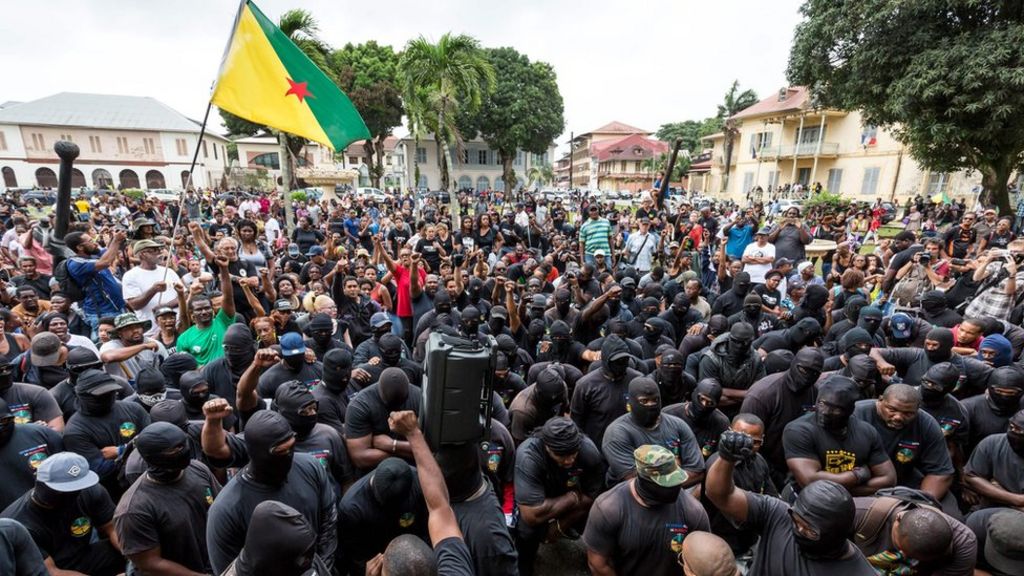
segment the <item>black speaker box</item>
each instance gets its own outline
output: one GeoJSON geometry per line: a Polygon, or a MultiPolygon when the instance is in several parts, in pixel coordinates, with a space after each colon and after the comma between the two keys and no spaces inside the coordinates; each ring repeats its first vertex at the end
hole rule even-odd
{"type": "Polygon", "coordinates": [[[489,425],[492,388],[497,354],[496,340],[491,335],[476,341],[433,332],[427,342],[422,387],[421,426],[429,445],[436,451],[441,445],[481,441],[489,425]]]}

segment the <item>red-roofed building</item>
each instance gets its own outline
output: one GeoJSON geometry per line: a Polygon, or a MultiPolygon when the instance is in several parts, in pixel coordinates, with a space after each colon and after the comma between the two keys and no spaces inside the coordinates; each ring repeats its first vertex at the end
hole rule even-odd
{"type": "Polygon", "coordinates": [[[669,152],[669,147],[666,143],[650,138],[651,132],[618,121],[614,121],[592,131],[575,136],[571,143],[573,152],[572,187],[581,189],[619,191],[625,190],[634,191],[651,188],[656,175],[648,161],[669,152]]]}

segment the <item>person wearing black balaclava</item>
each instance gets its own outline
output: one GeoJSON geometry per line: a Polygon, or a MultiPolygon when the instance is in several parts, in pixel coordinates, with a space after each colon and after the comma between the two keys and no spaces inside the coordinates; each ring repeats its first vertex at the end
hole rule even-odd
{"type": "Polygon", "coordinates": [[[323,377],[321,382],[311,391],[319,403],[317,414],[318,421],[331,427],[343,435],[345,415],[350,398],[348,391],[352,368],[352,353],[344,349],[335,349],[326,353],[323,359],[323,377]]]}
{"type": "Polygon", "coordinates": [[[728,318],[731,325],[741,322],[747,323],[755,329],[755,338],[759,338],[764,335],[774,330],[778,327],[778,318],[773,314],[764,311],[761,298],[758,294],[751,292],[744,297],[742,309],[728,318]]]}
{"type": "Polygon", "coordinates": [[[667,322],[669,328],[666,332],[666,335],[672,338],[674,347],[678,347],[682,339],[688,332],[692,326],[702,321],[702,315],[696,310],[691,308],[691,303],[689,297],[683,292],[679,292],[674,297],[671,306],[659,315],[658,317],[667,322]]]}
{"type": "Polygon", "coordinates": [[[516,339],[508,334],[499,334],[495,338],[499,354],[505,356],[510,370],[515,373],[522,375],[526,374],[529,367],[533,362],[531,354],[518,346],[516,339]]]}
{"type": "Polygon", "coordinates": [[[1004,367],[993,370],[988,380],[987,388],[983,394],[973,396],[962,401],[963,406],[967,412],[969,423],[969,451],[973,450],[985,437],[1005,431],[1009,418],[1021,408],[1021,402],[1024,397],[1024,378],[1019,370],[1013,367],[1004,367]]]}
{"type": "Polygon", "coordinates": [[[876,572],[847,537],[853,531],[856,511],[852,497],[844,486],[829,480],[814,481],[801,490],[792,506],[777,498],[745,491],[735,486],[733,478],[736,463],[748,457],[753,451],[753,439],[744,433],[731,430],[724,432],[719,442],[719,458],[710,466],[705,484],[705,495],[731,522],[761,534],[754,556],[754,562],[748,573],[753,576],[772,576],[780,574],[799,576],[818,576],[822,574],[873,576],[876,572]]]}
{"type": "Polygon", "coordinates": [[[884,334],[880,329],[882,324],[883,318],[882,310],[875,306],[866,306],[860,310],[858,318],[857,327],[864,329],[872,338],[872,345],[878,347],[885,347],[885,342],[884,334]]]}
{"type": "Polygon", "coordinates": [[[316,313],[311,316],[305,331],[308,337],[306,341],[307,348],[312,350],[316,356],[316,360],[322,362],[325,354],[331,350],[344,348],[351,350],[351,347],[333,336],[334,332],[334,325],[330,317],[326,314],[320,313],[316,313]]]}
{"type": "Polygon", "coordinates": [[[878,489],[895,485],[896,471],[886,452],[878,433],[872,425],[852,417],[859,392],[855,383],[849,378],[834,374],[819,386],[814,412],[806,414],[786,425],[782,440],[788,467],[793,476],[795,484],[792,488],[796,491],[818,480],[827,480],[839,483],[856,496],[873,495],[878,489]]]}
{"type": "MultiPolygon", "coordinates": [[[[201,444],[202,421],[196,422],[189,422],[184,404],[178,400],[164,400],[153,406],[149,411],[151,423],[163,422],[170,423],[184,432],[188,438],[187,444],[192,460],[205,461],[201,444]]],[[[146,472],[146,463],[137,450],[133,450],[128,455],[124,468],[124,478],[129,483],[133,483],[146,472]]],[[[217,475],[219,481],[225,476],[217,475]]],[[[215,474],[223,471],[215,471],[215,474]]]]}
{"type": "Polygon", "coordinates": [[[479,338],[480,320],[480,310],[473,306],[467,306],[461,310],[459,320],[459,328],[461,333],[465,338],[474,339],[479,338]]]}
{"type": "Polygon", "coordinates": [[[678,417],[688,425],[695,437],[702,456],[706,461],[715,451],[720,434],[729,427],[729,419],[717,408],[722,396],[722,385],[714,379],[706,379],[697,383],[688,401],[664,407],[663,413],[678,417]]]}
{"type": "Polygon", "coordinates": [[[256,349],[256,344],[252,333],[248,326],[235,323],[226,329],[223,340],[224,350],[224,356],[213,361],[202,368],[211,387],[211,393],[226,399],[234,409],[238,382],[245,370],[252,364],[256,349]]]}
{"type": "MultiPolygon", "coordinates": [[[[308,349],[302,336],[296,332],[290,332],[281,336],[280,341],[279,362],[268,367],[259,374],[257,390],[259,397],[268,400],[273,398],[278,387],[285,382],[297,380],[305,384],[310,388],[315,387],[322,378],[322,363],[318,361],[308,362],[306,356],[308,349]]],[[[236,390],[236,397],[240,396],[236,390]]]]}
{"type": "Polygon", "coordinates": [[[685,370],[695,381],[698,375],[700,358],[716,338],[729,331],[730,327],[726,317],[720,314],[712,316],[699,334],[691,334],[684,337],[677,350],[685,357],[685,370]]]}
{"type": "Polygon", "coordinates": [[[356,468],[362,471],[371,470],[386,457],[397,456],[413,461],[408,442],[392,433],[388,425],[388,416],[392,411],[411,410],[419,414],[421,397],[420,388],[410,383],[408,376],[400,368],[390,367],[383,370],[377,382],[363,389],[350,400],[345,419],[346,432],[345,441],[351,461],[356,468]]]}
{"type": "Polygon", "coordinates": [[[661,311],[661,302],[658,298],[647,296],[639,302],[639,312],[633,319],[628,322],[626,327],[629,337],[634,338],[641,338],[644,334],[644,326],[647,321],[652,318],[658,317],[661,311]]]}
{"type": "Polygon", "coordinates": [[[566,366],[558,363],[549,363],[535,376],[535,382],[517,394],[509,407],[511,424],[509,430],[516,443],[520,444],[533,433],[535,429],[542,426],[551,418],[565,415],[569,407],[566,379],[566,366]]]}
{"type": "Polygon", "coordinates": [[[168,389],[164,375],[157,368],[145,368],[136,375],[135,381],[137,393],[125,399],[135,402],[142,406],[148,412],[156,404],[166,399],[180,400],[181,396],[179,389],[168,389]]]}
{"type": "Polygon", "coordinates": [[[564,288],[559,288],[554,293],[554,306],[548,308],[544,314],[544,318],[546,323],[549,328],[557,321],[563,321],[569,326],[574,326],[578,320],[580,315],[580,311],[572,305],[572,299],[570,291],[564,288]]]}
{"type": "Polygon", "coordinates": [[[569,418],[557,417],[549,420],[516,449],[515,495],[518,512],[516,543],[519,556],[519,571],[522,576],[532,576],[539,545],[546,537],[575,536],[577,528],[581,529],[592,504],[604,486],[604,464],[600,453],[594,443],[569,418]]]}
{"type": "Polygon", "coordinates": [[[526,384],[522,377],[510,370],[508,358],[503,354],[498,354],[495,367],[493,382],[493,390],[501,399],[506,408],[511,405],[512,401],[519,392],[526,388],[526,384]]]}
{"type": "Polygon", "coordinates": [[[963,318],[961,314],[950,308],[944,292],[937,290],[930,290],[921,295],[921,305],[919,317],[933,325],[939,327],[952,328],[962,322],[963,318]]]}
{"type": "Polygon", "coordinates": [[[735,415],[749,387],[755,382],[765,376],[765,371],[760,355],[753,350],[752,343],[755,336],[754,329],[748,324],[740,322],[732,325],[729,332],[716,338],[702,355],[699,364],[698,381],[708,378],[714,379],[723,384],[723,397],[719,408],[727,415],[735,415]]]}
{"type": "Polygon", "coordinates": [[[577,382],[571,400],[571,417],[585,434],[597,444],[601,442],[605,430],[610,423],[627,412],[628,384],[635,379],[643,375],[630,367],[631,357],[624,341],[615,334],[605,337],[601,351],[601,367],[589,372],[577,382]]]}
{"type": "MultiPolygon", "coordinates": [[[[190,422],[200,423],[204,420],[203,405],[211,399],[220,398],[212,393],[210,384],[207,379],[205,371],[194,370],[182,374],[179,381],[181,396],[181,402],[185,408],[186,413],[190,422]]],[[[234,429],[237,422],[237,416],[229,413],[222,422],[226,429],[234,429]]],[[[229,403],[234,404],[236,402],[229,401],[229,403]]]]}
{"type": "Polygon", "coordinates": [[[253,511],[251,523],[259,528],[246,533],[245,543],[237,559],[232,562],[224,573],[233,576],[260,576],[266,574],[278,576],[302,576],[308,574],[329,574],[330,570],[315,548],[317,534],[303,515],[294,508],[277,501],[266,501],[258,504],[253,511]]]}
{"type": "Polygon", "coordinates": [[[381,461],[377,467],[354,483],[339,502],[339,532],[340,540],[338,565],[355,573],[354,567],[359,566],[385,549],[389,542],[403,534],[410,534],[425,537],[427,533],[427,511],[420,488],[415,468],[401,458],[390,457],[381,461]]]}
{"type": "Polygon", "coordinates": [[[687,473],[678,466],[674,454],[666,447],[659,445],[643,445],[630,454],[635,477],[614,487],[596,499],[582,539],[587,548],[588,563],[595,574],[677,574],[679,556],[677,552],[687,533],[711,530],[707,514],[700,504],[684,487],[688,479],[687,473]],[[671,544],[664,544],[667,536],[671,544]]]}
{"type": "Polygon", "coordinates": [[[833,322],[831,326],[823,339],[823,343],[828,344],[837,341],[850,329],[857,326],[861,310],[868,305],[867,300],[860,296],[851,296],[844,304],[842,310],[842,319],[836,320],[833,313],[833,322]]]}
{"type": "MultiPolygon", "coordinates": [[[[381,353],[379,347],[379,342],[381,338],[388,334],[393,334],[391,318],[385,312],[378,312],[373,314],[370,321],[372,332],[372,336],[359,344],[353,353],[353,364],[358,365],[368,362],[375,357],[380,357],[381,353]]],[[[411,358],[411,352],[403,341],[402,344],[402,355],[407,358],[411,358]]]]}
{"type": "Polygon", "coordinates": [[[953,354],[954,338],[952,331],[946,328],[933,328],[926,336],[924,348],[873,348],[870,352],[871,357],[875,360],[880,372],[884,375],[898,374],[906,384],[918,385],[924,375],[931,366],[943,362],[949,362],[961,370],[966,377],[956,394],[964,396],[983,390],[994,369],[976,358],[953,354]]]}
{"type": "Polygon", "coordinates": [[[804,318],[787,328],[775,330],[765,333],[754,341],[753,346],[760,353],[767,354],[779,350],[788,350],[795,353],[805,346],[814,346],[821,335],[821,327],[814,318],[804,318]]]}
{"type": "Polygon", "coordinates": [[[537,351],[547,331],[547,328],[543,320],[539,318],[529,320],[526,331],[521,337],[519,341],[519,346],[532,352],[537,351]]]}
{"type": "Polygon", "coordinates": [[[749,389],[740,409],[740,413],[756,415],[764,424],[764,455],[772,469],[774,478],[781,479],[788,471],[782,439],[786,425],[805,414],[813,411],[818,396],[815,384],[822,372],[824,356],[818,348],[806,347],[797,352],[788,370],[763,377],[749,389]]]}
{"type": "Polygon", "coordinates": [[[727,317],[731,316],[740,312],[743,308],[745,298],[751,289],[752,285],[749,273],[745,272],[740,272],[734,278],[732,288],[724,292],[716,298],[712,308],[712,315],[721,314],[727,317]]]}
{"type": "Polygon", "coordinates": [[[608,426],[604,434],[601,449],[608,465],[607,482],[609,486],[625,480],[635,474],[635,464],[632,457],[633,451],[642,445],[653,444],[670,447],[672,452],[679,460],[688,477],[686,487],[700,482],[704,472],[704,461],[698,441],[690,427],[680,417],[667,413],[663,413],[660,392],[656,383],[651,378],[641,377],[633,380],[628,387],[628,412],[619,417],[608,426]]]}
{"type": "Polygon", "coordinates": [[[634,317],[640,312],[640,301],[637,297],[637,282],[633,277],[625,276],[618,282],[622,288],[622,292],[620,297],[621,305],[632,313],[634,317]]]}
{"type": "Polygon", "coordinates": [[[420,382],[422,378],[422,369],[420,364],[403,356],[403,343],[399,337],[392,334],[381,336],[379,343],[380,357],[378,362],[370,362],[357,365],[353,370],[351,376],[352,380],[357,386],[365,387],[378,381],[383,370],[392,367],[400,368],[406,375],[410,382],[420,382]]]}
{"type": "Polygon", "coordinates": [[[966,409],[959,400],[951,395],[961,380],[960,370],[950,363],[939,363],[929,368],[918,387],[922,400],[921,409],[931,415],[939,423],[947,442],[951,457],[957,466],[961,465],[966,458],[966,449],[969,442],[968,417],[966,409]]]}
{"type": "Polygon", "coordinates": [[[0,482],[0,510],[2,510],[32,487],[35,481],[36,467],[47,457],[63,450],[63,442],[60,434],[50,428],[29,423],[17,424],[15,414],[10,410],[7,402],[0,398],[0,470],[4,471],[3,482],[0,482]]]}
{"type": "MultiPolygon", "coordinates": [[[[846,332],[838,341],[838,347],[834,350],[837,354],[827,358],[822,369],[826,372],[830,372],[843,369],[852,358],[862,355],[868,355],[873,348],[872,339],[865,329],[854,327],[846,332]]],[[[826,346],[822,351],[826,351],[830,348],[826,346]]]]}
{"type": "Polygon", "coordinates": [[[651,359],[655,357],[657,348],[663,344],[671,346],[674,348],[676,344],[670,335],[672,329],[668,321],[660,317],[647,319],[644,323],[642,337],[636,339],[640,346],[643,360],[651,359]]]}
{"type": "MultiPolygon", "coordinates": [[[[168,389],[179,390],[180,386],[179,382],[182,374],[188,371],[198,369],[198,364],[194,357],[189,354],[177,352],[169,355],[160,366],[160,371],[163,375],[165,379],[165,384],[168,389]]],[[[210,369],[206,367],[206,371],[209,373],[210,369]]]]}
{"type": "MultiPolygon", "coordinates": [[[[550,327],[548,331],[548,340],[541,342],[537,358],[538,363],[547,362],[555,362],[574,367],[579,371],[585,370],[598,355],[587,349],[585,345],[573,340],[570,326],[561,320],[556,320],[550,327]]],[[[528,375],[527,384],[531,383],[528,375]]]]}
{"type": "Polygon", "coordinates": [[[413,334],[413,340],[416,341],[424,331],[428,330],[438,316],[443,314],[450,316],[453,312],[452,299],[446,290],[441,290],[434,296],[433,303],[433,308],[425,313],[417,319],[413,334]]]}
{"type": "Polygon", "coordinates": [[[129,441],[150,423],[150,416],[138,403],[117,400],[117,395],[121,388],[108,374],[96,369],[88,369],[78,377],[75,390],[79,401],[79,410],[68,423],[64,432],[65,449],[82,455],[88,460],[90,469],[100,476],[102,482],[112,496],[120,496],[122,490],[117,481],[117,474],[123,462],[119,458],[126,449],[129,441]]]}
{"type": "Polygon", "coordinates": [[[779,349],[771,352],[764,356],[763,362],[766,376],[788,371],[791,367],[795,356],[792,351],[784,349],[779,349]]]}
{"type": "Polygon", "coordinates": [[[812,285],[807,287],[803,298],[793,310],[791,316],[791,321],[795,322],[807,317],[813,318],[823,327],[828,325],[826,321],[824,310],[829,298],[829,292],[824,286],[818,285],[812,285]]]}
{"type": "MultiPolygon", "coordinates": [[[[253,511],[259,503],[269,500],[279,501],[298,510],[315,531],[317,552],[331,570],[337,543],[336,527],[337,519],[336,495],[325,469],[313,455],[295,452],[295,434],[285,417],[275,411],[259,410],[248,420],[243,440],[250,462],[227,483],[209,510],[207,529],[207,542],[211,566],[215,574],[221,574],[238,555],[244,546],[253,511]]],[[[207,434],[223,435],[223,428],[217,420],[231,410],[224,399],[210,401],[206,409],[207,421],[203,434],[205,452],[207,434]]]]}
{"type": "Polygon", "coordinates": [[[345,446],[340,433],[327,425],[318,423],[318,401],[305,385],[297,381],[290,381],[279,387],[272,405],[289,423],[296,435],[295,451],[299,453],[307,453],[315,456],[328,471],[332,479],[340,489],[346,487],[352,482],[352,469],[345,446]]]}
{"type": "Polygon", "coordinates": [[[113,576],[125,572],[125,561],[117,540],[112,520],[114,504],[83,456],[70,452],[61,452],[51,456],[38,465],[35,486],[3,510],[2,516],[17,521],[27,528],[51,572],[44,570],[42,574],[86,574],[98,576],[113,576]]]}
{"type": "Polygon", "coordinates": [[[192,459],[189,436],[172,423],[154,422],[135,438],[135,447],[148,469],[125,493],[118,504],[114,517],[114,524],[123,553],[141,573],[156,573],[161,569],[210,573],[206,542],[207,509],[222,488],[207,465],[192,459]]]}
{"type": "Polygon", "coordinates": [[[59,433],[63,431],[65,424],[61,409],[54,397],[50,392],[38,385],[17,382],[13,381],[13,367],[5,358],[0,358],[0,399],[5,400],[8,406],[12,406],[16,424],[41,423],[45,425],[59,433]]]}
{"type": "MultiPolygon", "coordinates": [[[[881,390],[883,382],[876,364],[870,356],[862,354],[854,357],[847,361],[846,366],[841,370],[837,372],[854,380],[860,391],[860,400],[876,398],[881,390]]],[[[822,379],[826,378],[832,373],[822,373],[822,379]]]]}
{"type": "Polygon", "coordinates": [[[684,358],[677,350],[673,349],[664,350],[656,358],[656,370],[650,375],[659,386],[663,404],[667,406],[681,402],[688,398],[696,384],[694,379],[684,371],[684,358]]]}
{"type": "Polygon", "coordinates": [[[974,450],[964,469],[965,484],[981,498],[981,506],[968,516],[967,523],[971,526],[986,526],[992,515],[1008,508],[1019,509],[1022,503],[1024,491],[1024,411],[1018,411],[1010,418],[1005,432],[991,435],[982,440],[974,450]]]}
{"type": "MultiPolygon", "coordinates": [[[[75,390],[78,376],[89,368],[103,369],[103,365],[96,353],[86,348],[78,347],[70,350],[67,355],[66,368],[69,376],[49,391],[56,401],[62,413],[65,424],[69,421],[71,417],[78,409],[78,400],[75,390]]],[[[114,379],[123,387],[118,398],[126,398],[135,392],[125,379],[114,379]]]]}

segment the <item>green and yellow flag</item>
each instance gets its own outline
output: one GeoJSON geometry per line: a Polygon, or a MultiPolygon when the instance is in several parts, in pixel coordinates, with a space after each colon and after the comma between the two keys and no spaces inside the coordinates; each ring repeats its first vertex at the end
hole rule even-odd
{"type": "Polygon", "coordinates": [[[242,118],[318,142],[334,150],[342,150],[354,141],[370,138],[370,133],[358,112],[345,94],[276,26],[252,2],[247,0],[241,7],[228,48],[225,54],[211,100],[219,108],[242,118]]]}

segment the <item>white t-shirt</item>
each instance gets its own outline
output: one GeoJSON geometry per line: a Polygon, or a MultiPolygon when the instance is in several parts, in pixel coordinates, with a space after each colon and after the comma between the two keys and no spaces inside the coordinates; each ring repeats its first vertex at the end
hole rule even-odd
{"type": "Polygon", "coordinates": [[[138,297],[145,293],[153,284],[165,280],[167,285],[164,292],[154,295],[143,308],[135,311],[136,316],[143,320],[150,320],[154,325],[146,332],[147,336],[155,335],[158,331],[154,314],[154,309],[177,301],[177,294],[173,287],[175,283],[182,281],[173,270],[168,270],[162,265],[153,270],[146,270],[141,267],[137,266],[125,272],[122,282],[123,299],[127,300],[138,297]],[[166,270],[166,281],[164,275],[166,270]]]}
{"type": "MultiPolygon", "coordinates": [[[[743,257],[749,256],[759,258],[770,257],[774,263],[776,250],[773,244],[767,243],[763,246],[759,246],[756,241],[744,248],[743,257]]],[[[757,284],[765,282],[765,274],[772,269],[772,264],[756,264],[744,263],[744,271],[748,272],[752,283],[757,284]]]]}
{"type": "Polygon", "coordinates": [[[275,218],[269,218],[264,224],[264,231],[266,239],[271,248],[273,247],[276,239],[281,233],[281,229],[279,224],[275,218]]]}

